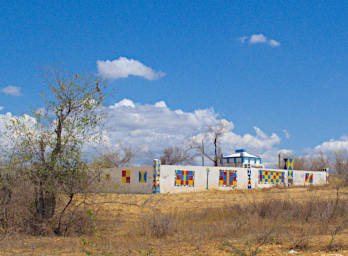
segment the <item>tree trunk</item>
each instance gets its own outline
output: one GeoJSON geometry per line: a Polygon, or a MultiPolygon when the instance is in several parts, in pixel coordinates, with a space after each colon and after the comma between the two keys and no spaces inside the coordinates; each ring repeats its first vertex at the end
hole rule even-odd
{"type": "Polygon", "coordinates": [[[53,217],[55,211],[56,203],[56,198],[55,193],[51,192],[46,189],[40,183],[39,191],[38,189],[35,193],[35,202],[36,212],[41,219],[46,219],[46,220],[52,217],[53,217]]]}
{"type": "Polygon", "coordinates": [[[215,135],[214,144],[215,153],[214,160],[214,166],[218,166],[218,162],[217,149],[217,138],[215,135]]]}

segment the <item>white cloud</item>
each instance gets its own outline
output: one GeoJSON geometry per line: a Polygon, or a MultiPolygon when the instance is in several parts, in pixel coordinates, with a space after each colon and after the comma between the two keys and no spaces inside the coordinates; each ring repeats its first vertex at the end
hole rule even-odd
{"type": "Polygon", "coordinates": [[[248,38],[248,36],[241,36],[243,37],[239,37],[238,39],[241,43],[245,43],[245,42],[248,38]]]}
{"type": "Polygon", "coordinates": [[[0,106],[0,111],[4,109],[4,107],[2,106],[0,106]]]}
{"type": "Polygon", "coordinates": [[[265,43],[267,42],[267,38],[262,34],[254,34],[252,35],[251,36],[249,42],[251,44],[261,43],[265,43]]]}
{"type": "Polygon", "coordinates": [[[2,156],[3,158],[3,153],[5,152],[9,152],[13,146],[16,142],[16,141],[13,136],[17,136],[19,135],[15,135],[7,128],[12,124],[11,122],[17,119],[26,124],[26,126],[34,135],[35,133],[35,128],[36,120],[35,118],[28,115],[16,116],[15,116],[8,112],[8,113],[4,114],[0,114],[0,160],[2,156]]]}
{"type": "Polygon", "coordinates": [[[318,152],[329,153],[333,153],[339,151],[341,151],[348,152],[348,137],[346,136],[342,136],[341,138],[337,140],[333,139],[324,142],[314,148],[315,151],[318,152]]]}
{"type": "Polygon", "coordinates": [[[268,44],[272,47],[276,47],[280,46],[280,43],[277,41],[272,39],[270,40],[269,40],[268,44]]]}
{"type": "Polygon", "coordinates": [[[128,99],[124,99],[120,101],[121,102],[115,103],[116,104],[110,106],[110,108],[120,108],[124,107],[135,108],[135,106],[133,102],[134,101],[132,101],[128,99]]]}
{"type": "Polygon", "coordinates": [[[290,137],[291,137],[289,132],[285,129],[283,129],[283,132],[286,139],[290,139],[290,137]]]}
{"type": "Polygon", "coordinates": [[[135,76],[139,76],[149,80],[156,80],[166,75],[160,71],[156,71],[151,68],[146,66],[142,63],[138,61],[133,59],[129,59],[125,57],[119,57],[119,58],[111,61],[109,60],[104,61],[100,60],[97,61],[97,68],[99,73],[103,78],[108,79],[113,79],[126,78],[131,75],[135,76]]]}
{"type": "MultiPolygon", "coordinates": [[[[129,99],[124,99],[110,106],[101,108],[102,112],[106,114],[105,124],[103,134],[103,141],[111,150],[117,149],[119,143],[132,148],[146,156],[141,159],[147,159],[147,163],[151,163],[152,157],[158,157],[166,147],[177,145],[179,146],[188,143],[194,136],[198,139],[205,137],[207,128],[219,126],[222,122],[225,128],[225,133],[221,138],[221,144],[224,155],[229,154],[240,148],[244,148],[250,153],[263,155],[263,162],[267,165],[276,163],[278,150],[276,147],[280,142],[280,137],[275,133],[267,134],[258,127],[254,127],[253,133],[239,134],[234,131],[234,125],[232,121],[219,118],[219,116],[212,108],[204,109],[199,109],[188,112],[179,109],[175,110],[170,109],[163,100],[152,104],[144,104],[136,103],[129,99]]],[[[5,115],[0,115],[0,134],[3,134],[4,124],[13,117],[9,113],[5,115]]],[[[205,145],[207,152],[213,152],[213,143],[207,141],[205,145]]],[[[0,145],[10,137],[7,136],[0,137],[0,145]]],[[[96,150],[90,149],[89,152],[96,150]]]]}
{"type": "MultiPolygon", "coordinates": [[[[203,138],[208,127],[218,126],[222,121],[226,128],[226,132],[222,138],[221,143],[224,154],[228,154],[233,153],[235,149],[244,148],[255,154],[262,154],[270,150],[276,150],[274,146],[280,143],[280,137],[274,133],[268,135],[259,128],[254,126],[254,133],[238,134],[233,131],[234,127],[233,122],[219,118],[218,114],[212,109],[198,109],[191,112],[185,112],[182,110],[173,110],[169,108],[163,100],[154,104],[143,104],[137,103],[127,100],[127,104],[133,107],[123,107],[125,100],[123,100],[110,107],[103,110],[107,112],[106,126],[104,133],[105,139],[111,147],[116,145],[120,142],[134,148],[142,148],[147,150],[157,157],[161,153],[163,149],[171,145],[182,145],[188,142],[194,135],[197,139],[203,138]]],[[[207,150],[211,150],[213,144],[207,142],[207,150]]],[[[274,162],[268,160],[267,163],[274,162]]]]}
{"type": "Polygon", "coordinates": [[[262,159],[266,167],[271,167],[278,168],[278,160],[279,162],[278,156],[279,152],[281,155],[281,162],[280,164],[282,168],[282,162],[284,155],[289,155],[293,154],[293,151],[288,149],[279,149],[274,147],[265,151],[262,155],[263,158],[262,159]]]}
{"type": "Polygon", "coordinates": [[[19,96],[23,95],[21,93],[21,89],[20,87],[12,86],[8,86],[3,88],[0,90],[0,92],[10,95],[15,96],[19,96]]]}
{"type": "Polygon", "coordinates": [[[167,107],[165,102],[163,101],[158,101],[160,102],[156,102],[154,106],[157,107],[162,108],[166,108],[167,107]]]}
{"type": "Polygon", "coordinates": [[[238,38],[238,40],[242,43],[249,42],[249,44],[267,44],[272,47],[279,47],[280,45],[281,44],[277,41],[273,39],[268,39],[265,35],[261,34],[253,34],[250,36],[243,36],[238,38]]]}

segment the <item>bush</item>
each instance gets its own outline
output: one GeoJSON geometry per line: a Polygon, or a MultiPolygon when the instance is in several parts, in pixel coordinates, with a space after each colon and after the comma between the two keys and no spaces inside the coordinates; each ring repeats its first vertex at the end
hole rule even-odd
{"type": "Polygon", "coordinates": [[[145,215],[143,215],[140,221],[140,232],[145,235],[149,235],[153,237],[159,238],[164,237],[172,233],[173,233],[173,225],[175,216],[166,214],[162,214],[161,212],[157,210],[153,210],[151,214],[145,215]]]}
{"type": "MultiPolygon", "coordinates": [[[[14,173],[10,174],[3,172],[0,178],[0,230],[2,234],[23,233],[40,236],[53,234],[59,220],[59,214],[64,206],[66,205],[66,199],[64,199],[64,195],[58,195],[56,209],[51,218],[42,218],[37,213],[35,204],[34,187],[32,183],[19,175],[14,173]]],[[[79,207],[81,202],[77,202],[72,203],[70,208],[65,213],[61,220],[62,224],[63,235],[84,234],[94,232],[94,221],[88,213],[88,209],[79,207]]]]}
{"type": "Polygon", "coordinates": [[[318,197],[312,197],[303,201],[287,199],[265,199],[249,202],[249,204],[229,203],[219,209],[214,207],[197,210],[180,210],[176,209],[167,213],[161,213],[158,211],[151,212],[143,215],[140,220],[141,226],[141,231],[143,235],[148,235],[154,238],[170,237],[172,236],[182,241],[189,241],[196,244],[209,240],[226,241],[236,241],[232,243],[230,242],[223,243],[233,251],[237,249],[251,255],[256,255],[260,250],[263,245],[275,243],[280,244],[286,243],[286,247],[297,250],[308,250],[311,246],[313,235],[331,235],[334,230],[343,231],[336,228],[344,219],[348,219],[348,212],[344,209],[348,209],[348,204],[347,200],[333,198],[325,199],[318,197]]]}

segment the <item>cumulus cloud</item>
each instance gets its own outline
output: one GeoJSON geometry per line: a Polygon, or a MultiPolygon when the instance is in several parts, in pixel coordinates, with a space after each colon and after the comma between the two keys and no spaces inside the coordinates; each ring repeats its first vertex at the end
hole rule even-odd
{"type": "Polygon", "coordinates": [[[167,107],[165,102],[163,101],[158,101],[160,102],[156,102],[154,106],[156,107],[165,108],[167,107]]]}
{"type": "Polygon", "coordinates": [[[268,44],[272,47],[276,47],[280,46],[280,43],[277,41],[272,39],[270,40],[269,40],[268,44]]]}
{"type": "Polygon", "coordinates": [[[329,153],[333,153],[339,151],[341,151],[348,152],[348,136],[342,136],[341,138],[334,140],[336,139],[332,139],[328,141],[326,141],[315,147],[314,150],[317,152],[329,153]]]}
{"type": "Polygon", "coordinates": [[[265,35],[261,34],[253,34],[250,36],[243,36],[238,38],[238,40],[242,43],[248,42],[250,44],[267,44],[272,47],[279,47],[280,45],[281,44],[277,41],[273,39],[268,39],[265,35]]]}
{"type": "Polygon", "coordinates": [[[267,38],[262,34],[254,34],[250,36],[249,42],[250,44],[265,43],[267,42],[267,38]]]}
{"type": "MultiPolygon", "coordinates": [[[[262,160],[266,167],[271,167],[278,168],[278,163],[279,159],[278,158],[278,154],[281,154],[281,158],[283,158],[284,155],[292,155],[293,153],[293,151],[289,149],[278,149],[277,147],[273,147],[263,152],[262,156],[263,158],[262,160]]],[[[282,163],[281,164],[282,166],[282,163]]]]}
{"type": "Polygon", "coordinates": [[[119,58],[111,61],[109,60],[104,61],[99,59],[97,62],[97,66],[98,72],[103,78],[108,79],[113,79],[126,78],[131,75],[135,76],[139,76],[144,78],[148,80],[156,80],[166,75],[160,71],[156,71],[149,67],[145,65],[139,61],[133,59],[129,59],[125,57],[119,57],[119,58]]]}
{"type": "Polygon", "coordinates": [[[291,137],[289,132],[285,129],[283,129],[283,132],[286,139],[290,139],[290,137],[291,137]]]}
{"type": "Polygon", "coordinates": [[[133,102],[134,101],[132,101],[128,99],[124,99],[119,102],[115,103],[115,104],[110,106],[110,108],[120,108],[124,107],[135,108],[135,106],[133,102]]]}
{"type": "MultiPolygon", "coordinates": [[[[136,103],[128,99],[124,99],[103,110],[106,114],[107,118],[105,124],[104,137],[109,147],[117,146],[120,142],[134,148],[145,150],[157,157],[167,146],[182,145],[188,143],[193,138],[199,139],[206,138],[208,128],[219,126],[224,122],[225,132],[221,139],[221,144],[224,154],[228,154],[233,153],[235,149],[244,148],[255,154],[261,154],[274,149],[276,145],[280,143],[280,137],[274,133],[268,135],[258,127],[254,127],[254,133],[238,134],[233,131],[234,127],[233,122],[228,120],[220,119],[218,114],[211,108],[205,109],[198,109],[191,112],[186,112],[179,109],[170,109],[163,100],[152,104],[144,104],[136,103]]],[[[210,151],[213,144],[207,142],[206,148],[210,151]]],[[[266,161],[268,163],[274,160],[266,161]]]]}
{"type": "Polygon", "coordinates": [[[238,39],[241,43],[245,43],[245,42],[248,38],[248,36],[241,36],[243,37],[239,37],[238,39]]]}
{"type": "Polygon", "coordinates": [[[27,128],[33,133],[31,134],[36,134],[35,126],[36,122],[35,118],[25,114],[26,115],[18,116],[14,116],[9,112],[5,114],[0,114],[0,159],[2,156],[2,152],[5,152],[11,149],[16,142],[16,141],[13,136],[15,135],[7,128],[12,124],[11,122],[15,120],[19,120],[21,123],[25,123],[27,128]]]}
{"type": "Polygon", "coordinates": [[[23,95],[21,93],[21,89],[20,87],[12,86],[8,86],[3,88],[0,90],[0,92],[4,93],[8,95],[15,96],[19,96],[23,95]]]}
{"type": "MultiPolygon", "coordinates": [[[[277,152],[280,150],[276,147],[280,142],[280,137],[275,133],[268,134],[258,127],[254,127],[252,132],[243,134],[234,133],[234,125],[232,121],[221,119],[217,113],[212,108],[202,109],[187,112],[179,109],[170,109],[163,100],[152,104],[143,104],[134,102],[129,99],[124,99],[100,110],[106,115],[105,125],[103,127],[103,143],[111,150],[117,150],[120,143],[125,146],[132,148],[146,156],[147,163],[151,162],[152,157],[158,157],[167,146],[186,145],[194,138],[200,139],[205,138],[206,142],[205,147],[207,151],[213,152],[213,144],[207,135],[208,128],[213,128],[221,125],[225,128],[225,132],[221,139],[221,146],[225,155],[232,153],[239,148],[244,148],[251,153],[263,155],[264,163],[273,165],[277,160],[277,152]]],[[[4,124],[13,117],[10,113],[3,115],[0,114],[0,134],[3,134],[4,124]]],[[[0,144],[9,137],[4,136],[0,138],[0,144]]],[[[93,147],[99,147],[95,145],[88,150],[93,151],[93,147]]]]}
{"type": "Polygon", "coordinates": [[[4,107],[2,106],[0,106],[0,111],[4,109],[4,107]]]}

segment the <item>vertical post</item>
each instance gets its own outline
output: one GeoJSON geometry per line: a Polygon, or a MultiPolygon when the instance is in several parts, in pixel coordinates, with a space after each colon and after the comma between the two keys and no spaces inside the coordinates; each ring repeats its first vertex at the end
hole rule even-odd
{"type": "Polygon", "coordinates": [[[324,168],[323,171],[325,171],[326,175],[326,184],[329,184],[329,168],[324,168]]]}
{"type": "Polygon", "coordinates": [[[160,193],[160,169],[161,161],[158,159],[154,159],[153,162],[154,171],[153,176],[153,193],[155,194],[160,193]]]}
{"type": "Polygon", "coordinates": [[[252,188],[251,183],[251,172],[250,165],[248,167],[250,168],[247,169],[248,181],[248,189],[251,189],[252,188]]]}
{"type": "Polygon", "coordinates": [[[206,168],[207,177],[206,184],[206,188],[208,191],[209,185],[209,175],[210,169],[208,168],[206,168]]]}
{"type": "Polygon", "coordinates": [[[288,170],[288,187],[293,187],[293,159],[291,158],[284,158],[284,169],[288,170]]]}
{"type": "Polygon", "coordinates": [[[202,139],[202,149],[201,153],[202,159],[202,166],[204,166],[204,143],[202,139]]]}
{"type": "Polygon", "coordinates": [[[278,169],[281,169],[281,162],[280,161],[281,157],[281,153],[279,153],[278,156],[278,169]]]}

